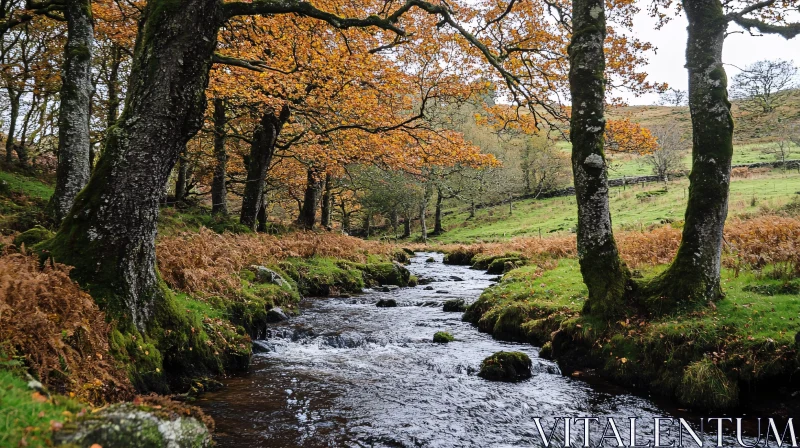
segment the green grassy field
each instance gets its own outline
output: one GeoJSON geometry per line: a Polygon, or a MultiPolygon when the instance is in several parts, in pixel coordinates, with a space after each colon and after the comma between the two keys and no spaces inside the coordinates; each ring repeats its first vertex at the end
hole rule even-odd
{"type": "MultiPolygon", "coordinates": [[[[550,233],[572,231],[576,225],[576,202],[574,196],[537,200],[515,201],[513,213],[510,217],[507,204],[478,210],[476,218],[467,221],[468,212],[461,205],[445,214],[443,222],[446,232],[435,239],[439,242],[499,241],[518,236],[546,236],[550,233]]],[[[666,184],[660,183],[624,188],[618,187],[611,189],[611,209],[614,226],[619,229],[637,229],[659,223],[683,219],[689,180],[684,178],[666,184]]],[[[744,179],[732,179],[729,216],[737,216],[780,207],[800,196],[800,175],[795,170],[784,173],[779,170],[773,170],[755,177],[744,179]]]]}

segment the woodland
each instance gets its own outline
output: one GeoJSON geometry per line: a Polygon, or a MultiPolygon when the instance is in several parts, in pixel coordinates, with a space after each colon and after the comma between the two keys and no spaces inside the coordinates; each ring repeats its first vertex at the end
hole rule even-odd
{"type": "Polygon", "coordinates": [[[796,38],[800,31],[800,4],[794,0],[616,0],[511,0],[460,2],[440,0],[242,0],[1,0],[0,11],[0,140],[4,145],[0,187],[0,446],[134,446],[152,435],[154,446],[210,446],[213,423],[190,400],[219,385],[219,377],[248,370],[256,341],[276,322],[298,315],[303,298],[360,293],[364,287],[417,287],[419,279],[403,267],[416,252],[444,252],[446,264],[467,265],[504,277],[464,309],[463,319],[498,340],[534,344],[566,374],[591,369],[602,380],[643,389],[695,410],[734,410],[750,402],[753,389],[789,396],[800,389],[800,204],[800,81],[793,61],[759,61],[729,79],[722,51],[729,32],[796,38]],[[648,75],[644,68],[657,49],[638,37],[635,16],[646,12],[660,23],[687,22],[685,61],[689,90],[680,91],[648,75]],[[129,433],[101,436],[85,429],[97,409],[137,422],[129,433]],[[656,92],[662,96],[658,106],[626,106],[624,97],[656,92]],[[148,418],[180,422],[179,436],[146,426],[148,418]]]}

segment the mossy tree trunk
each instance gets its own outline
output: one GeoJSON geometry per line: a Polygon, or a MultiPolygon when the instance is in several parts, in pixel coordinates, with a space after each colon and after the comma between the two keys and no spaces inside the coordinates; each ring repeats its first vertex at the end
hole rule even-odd
{"type": "Polygon", "coordinates": [[[267,232],[267,222],[268,214],[267,209],[268,201],[265,192],[262,197],[257,216],[257,226],[256,231],[261,232],[267,232]]]}
{"type": "Polygon", "coordinates": [[[9,97],[9,120],[8,133],[6,137],[5,147],[6,151],[6,163],[10,165],[12,162],[15,144],[14,137],[16,130],[16,125],[18,120],[20,109],[21,92],[16,90],[9,86],[7,88],[7,93],[9,97]]]}
{"type": "Polygon", "coordinates": [[[321,214],[321,223],[322,227],[326,229],[330,229],[331,225],[332,199],[332,178],[330,173],[326,173],[325,179],[324,183],[325,183],[322,199],[321,214]]]}
{"type": "Polygon", "coordinates": [[[225,216],[228,214],[226,181],[227,173],[227,155],[225,146],[226,140],[226,126],[227,122],[225,101],[221,98],[215,98],[213,104],[214,108],[213,112],[214,134],[214,149],[215,163],[211,189],[212,203],[212,215],[220,215],[225,216]]]}
{"type": "Polygon", "coordinates": [[[314,228],[316,221],[316,216],[321,188],[320,182],[317,178],[316,173],[310,169],[307,172],[307,182],[304,194],[303,205],[299,214],[298,222],[303,229],[310,230],[314,228]]]}
{"type": "Polygon", "coordinates": [[[258,213],[261,203],[265,186],[267,172],[273,156],[277,139],[283,126],[288,120],[290,112],[288,107],[284,106],[277,117],[272,109],[264,112],[259,122],[254,129],[253,134],[250,153],[247,165],[247,175],[240,215],[240,223],[256,231],[258,213]]]}
{"type": "Polygon", "coordinates": [[[719,0],[683,0],[683,6],[689,23],[686,56],[686,65],[689,75],[689,103],[692,122],[693,139],[689,194],[681,243],[675,259],[669,268],[647,286],[646,291],[653,312],[668,312],[676,307],[704,303],[721,298],[720,273],[724,223],[727,216],[731,166],[733,147],[732,142],[734,126],[727,94],[727,79],[721,58],[728,21],[719,0]]]}
{"type": "Polygon", "coordinates": [[[60,92],[58,154],[55,190],[48,207],[49,214],[56,223],[60,223],[69,212],[78,194],[88,183],[91,169],[90,153],[91,143],[89,128],[91,98],[94,88],[91,76],[91,68],[94,39],[93,21],[90,0],[66,0],[63,11],[67,22],[67,39],[64,52],[64,66],[62,74],[62,86],[60,92]]]}
{"type": "Polygon", "coordinates": [[[573,0],[573,35],[568,51],[571,65],[569,75],[573,108],[571,118],[572,164],[578,209],[577,239],[579,260],[583,279],[590,292],[583,311],[608,319],[612,319],[624,313],[626,291],[629,281],[629,272],[620,258],[613,234],[608,197],[607,168],[604,153],[604,142],[605,60],[603,47],[606,31],[604,4],[602,0],[573,0]]]}
{"type": "Polygon", "coordinates": [[[184,0],[180,2],[149,1],[143,12],[136,44],[124,111],[117,122],[108,132],[104,148],[89,183],[78,196],[55,237],[45,246],[56,260],[74,266],[72,275],[90,290],[94,298],[104,306],[109,314],[122,323],[128,322],[144,333],[152,325],[164,324],[157,311],[166,307],[168,296],[156,270],[155,241],[160,200],[164,187],[181,151],[201,127],[205,106],[205,90],[218,30],[224,18],[221,3],[216,0],[184,0]]]}
{"type": "Polygon", "coordinates": [[[409,238],[411,235],[411,219],[410,214],[405,214],[403,221],[403,233],[401,237],[402,238],[409,238]]]}

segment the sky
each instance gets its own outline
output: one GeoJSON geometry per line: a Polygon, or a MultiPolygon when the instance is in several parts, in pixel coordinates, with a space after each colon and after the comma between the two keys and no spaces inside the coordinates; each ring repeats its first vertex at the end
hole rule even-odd
{"type": "MultiPolygon", "coordinates": [[[[669,83],[670,87],[687,90],[687,74],[684,64],[686,41],[686,18],[682,15],[674,19],[659,31],[655,29],[655,20],[647,15],[646,11],[642,11],[636,18],[634,29],[638,38],[651,43],[657,47],[657,52],[649,56],[649,63],[645,70],[649,75],[649,80],[669,83]]],[[[778,36],[752,36],[747,33],[734,33],[727,36],[723,49],[723,60],[729,79],[741,70],[737,69],[762,59],[775,59],[794,60],[796,65],[800,65],[800,37],[788,41],[778,36]]],[[[630,105],[647,105],[657,103],[658,94],[650,94],[638,97],[620,92],[630,105]]],[[[729,25],[729,32],[741,30],[735,25],[729,25]]]]}

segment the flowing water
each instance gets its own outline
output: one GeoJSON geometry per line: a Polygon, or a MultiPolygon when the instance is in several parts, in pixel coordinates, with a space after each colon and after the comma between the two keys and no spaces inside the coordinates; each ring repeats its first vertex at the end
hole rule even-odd
{"type": "MultiPolygon", "coordinates": [[[[540,438],[533,417],[550,417],[543,426],[548,435],[554,416],[602,416],[650,418],[669,414],[647,399],[609,388],[595,388],[585,382],[561,375],[555,363],[538,358],[535,346],[500,342],[461,321],[461,313],[442,312],[442,302],[459,297],[471,304],[495,277],[464,267],[441,264],[442,254],[421,253],[413,258],[408,270],[422,278],[432,279],[432,290],[422,286],[385,292],[370,290],[355,297],[306,300],[300,316],[272,328],[267,339],[254,343],[256,351],[250,373],[224,380],[224,389],[204,395],[198,404],[217,421],[215,439],[220,447],[334,447],[345,446],[406,447],[498,447],[539,445],[540,438]],[[525,351],[533,360],[534,378],[518,383],[489,382],[475,375],[481,360],[499,350],[525,351]],[[432,344],[432,335],[439,330],[449,331],[457,340],[448,344],[432,344]],[[392,297],[399,303],[397,308],[378,308],[376,301],[392,297]],[[427,257],[435,257],[436,263],[426,263],[427,257]]],[[[573,439],[581,439],[582,427],[574,427],[573,439]]],[[[638,430],[646,441],[653,427],[638,430]]]]}

